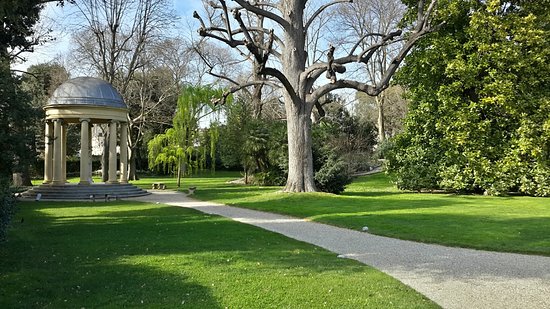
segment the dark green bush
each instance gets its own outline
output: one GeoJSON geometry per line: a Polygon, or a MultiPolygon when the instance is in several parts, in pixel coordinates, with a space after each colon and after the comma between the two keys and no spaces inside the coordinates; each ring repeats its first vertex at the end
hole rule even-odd
{"type": "Polygon", "coordinates": [[[315,173],[315,180],[317,188],[321,191],[331,193],[338,194],[344,191],[346,185],[350,184],[352,179],[348,173],[347,169],[347,165],[341,160],[337,159],[333,156],[330,156],[325,162],[323,166],[315,173]]]}
{"type": "Polygon", "coordinates": [[[16,211],[16,207],[15,200],[7,182],[3,181],[0,184],[0,242],[6,239],[7,232],[11,219],[16,211]]]}
{"type": "Polygon", "coordinates": [[[259,185],[264,186],[283,186],[286,182],[286,173],[277,167],[274,167],[269,170],[264,172],[259,172],[254,175],[255,180],[254,182],[259,185]]]}

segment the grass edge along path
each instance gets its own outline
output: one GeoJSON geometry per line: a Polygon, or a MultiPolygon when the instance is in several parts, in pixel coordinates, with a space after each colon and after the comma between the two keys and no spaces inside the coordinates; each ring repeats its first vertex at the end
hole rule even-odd
{"type": "MultiPolygon", "coordinates": [[[[421,242],[492,251],[509,252],[550,256],[550,198],[544,198],[515,196],[511,197],[499,197],[471,195],[416,193],[397,190],[390,182],[387,176],[381,173],[356,178],[342,195],[319,193],[293,194],[280,192],[280,187],[266,187],[235,185],[226,182],[237,177],[239,173],[218,172],[217,175],[188,178],[183,180],[184,186],[197,186],[194,198],[240,207],[282,214],[361,231],[366,225],[372,234],[421,242]]],[[[145,187],[151,179],[144,179],[138,183],[145,187]]],[[[176,187],[168,185],[172,189],[176,187]]]]}
{"type": "Polygon", "coordinates": [[[0,245],[0,308],[49,307],[53,308],[128,307],[240,308],[437,308],[437,305],[398,281],[372,268],[350,260],[337,258],[335,254],[320,248],[251,226],[184,208],[130,201],[101,203],[63,202],[41,202],[20,202],[20,210],[9,233],[9,241],[0,245]]]}

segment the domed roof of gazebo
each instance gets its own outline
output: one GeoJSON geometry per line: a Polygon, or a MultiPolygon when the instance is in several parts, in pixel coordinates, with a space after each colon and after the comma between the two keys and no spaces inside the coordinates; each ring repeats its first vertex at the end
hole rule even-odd
{"type": "Polygon", "coordinates": [[[127,109],[127,106],[124,102],[123,98],[113,86],[107,82],[97,78],[89,77],[76,77],[65,82],[58,87],[53,93],[46,106],[46,108],[50,106],[59,106],[68,105],[87,106],[106,107],[110,108],[127,109]]]}

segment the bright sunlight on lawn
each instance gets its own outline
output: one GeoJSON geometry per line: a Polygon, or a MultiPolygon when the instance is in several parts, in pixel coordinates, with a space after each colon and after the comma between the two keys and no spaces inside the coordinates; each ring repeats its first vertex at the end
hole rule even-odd
{"type": "MultiPolygon", "coordinates": [[[[550,255],[550,199],[530,197],[498,197],[467,195],[416,193],[400,191],[394,188],[387,177],[383,173],[357,178],[341,196],[321,193],[295,194],[280,193],[278,188],[233,185],[226,182],[239,176],[235,173],[219,173],[216,177],[191,178],[184,181],[185,186],[197,186],[196,198],[242,207],[280,213],[358,230],[367,225],[370,232],[375,234],[417,241],[488,250],[550,255]]],[[[144,179],[141,183],[146,183],[149,179],[144,179]]]]}
{"type": "MultiPolygon", "coordinates": [[[[100,307],[215,308],[431,308],[438,307],[414,291],[385,274],[351,260],[337,258],[334,253],[257,228],[183,208],[127,201],[106,203],[46,202],[22,202],[7,242],[0,245],[0,308],[96,308],[100,307]]],[[[203,189],[209,181],[222,181],[219,179],[197,181],[203,189]]]]}

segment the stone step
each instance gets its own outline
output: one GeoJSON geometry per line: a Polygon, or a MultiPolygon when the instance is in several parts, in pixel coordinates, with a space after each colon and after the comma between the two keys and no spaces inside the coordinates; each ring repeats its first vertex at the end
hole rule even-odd
{"type": "Polygon", "coordinates": [[[83,185],[75,184],[69,184],[61,186],[41,185],[30,189],[22,193],[22,198],[27,199],[36,199],[37,194],[41,194],[40,199],[73,200],[91,200],[92,196],[97,200],[105,199],[107,195],[110,199],[119,198],[137,197],[150,194],[150,193],[131,184],[105,184],[100,184],[83,185]]]}

